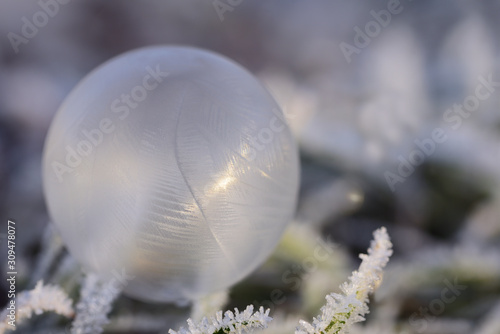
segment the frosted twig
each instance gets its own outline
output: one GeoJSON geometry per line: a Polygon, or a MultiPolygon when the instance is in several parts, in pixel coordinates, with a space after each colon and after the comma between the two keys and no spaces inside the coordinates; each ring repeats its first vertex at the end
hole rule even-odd
{"type": "Polygon", "coordinates": [[[94,274],[88,274],[86,277],[82,287],[80,300],[76,306],[76,318],[72,326],[72,334],[91,334],[102,333],[103,329],[102,327],[109,322],[107,315],[111,311],[113,302],[119,295],[121,290],[115,287],[115,280],[103,282],[94,274]]]}
{"type": "Polygon", "coordinates": [[[240,334],[247,333],[254,329],[261,329],[266,328],[268,324],[272,319],[269,315],[270,310],[268,308],[265,312],[262,306],[259,310],[253,314],[253,305],[249,305],[241,314],[236,307],[234,312],[226,311],[223,316],[222,311],[217,312],[215,316],[208,319],[205,316],[199,323],[195,324],[193,320],[187,319],[188,329],[181,327],[179,331],[169,330],[169,334],[240,334]]]}
{"type": "Polygon", "coordinates": [[[10,316],[9,303],[7,308],[2,312],[0,316],[3,320],[0,324],[0,334],[4,333],[8,329],[12,330],[16,328],[12,324],[16,326],[20,324],[25,319],[30,319],[33,313],[37,315],[50,311],[69,317],[73,316],[72,301],[60,287],[53,285],[43,285],[43,281],[38,281],[38,282],[33,290],[20,292],[15,300],[15,308],[16,306],[15,317],[16,321],[12,322],[10,316]]]}
{"type": "Polygon", "coordinates": [[[368,295],[374,292],[382,282],[383,270],[392,254],[392,244],[385,228],[380,228],[374,232],[374,239],[371,243],[371,247],[368,250],[368,254],[360,254],[362,261],[359,270],[354,272],[347,282],[340,286],[343,294],[332,293],[326,296],[327,304],[321,308],[321,314],[316,318],[314,318],[312,324],[302,320],[300,321],[295,333],[298,334],[326,334],[333,333],[337,334],[346,333],[350,326],[355,323],[365,320],[363,316],[369,312],[368,305],[368,295]]]}

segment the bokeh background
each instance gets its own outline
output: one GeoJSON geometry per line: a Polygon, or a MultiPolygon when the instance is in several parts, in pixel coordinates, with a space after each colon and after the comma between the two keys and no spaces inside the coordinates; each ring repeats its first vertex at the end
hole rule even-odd
{"type": "MultiPolygon", "coordinates": [[[[412,1],[252,0],[100,1],[60,0],[56,13],[28,35],[22,33],[27,21],[34,23],[48,1],[1,0],[0,7],[0,220],[3,254],[7,254],[5,238],[7,218],[17,221],[18,290],[31,288],[38,279],[60,285],[77,299],[81,274],[49,223],[41,182],[41,157],[45,135],[58,106],[79,80],[101,63],[123,52],[143,46],[159,44],[189,45],[213,50],[237,61],[261,79],[283,107],[300,148],[302,180],[296,219],[269,261],[230,291],[227,307],[242,307],[250,303],[271,307],[278,325],[268,330],[273,333],[292,332],[299,318],[308,319],[317,314],[326,294],[336,290],[359,263],[358,253],[367,251],[373,230],[386,225],[396,250],[385,274],[384,282],[374,297],[367,323],[354,329],[361,333],[500,333],[500,82],[499,1],[412,1]],[[335,243],[335,252],[326,260],[310,265],[318,237],[335,243]],[[453,302],[443,302],[442,293],[450,284],[461,285],[453,302]],[[283,293],[279,303],[268,302],[275,288],[283,293]]],[[[189,306],[148,305],[122,297],[117,301],[107,330],[111,333],[160,333],[178,325],[189,313],[189,306]]],[[[68,320],[49,315],[30,320],[25,332],[49,333],[64,332],[68,320]]],[[[8,300],[5,279],[0,284],[0,301],[3,306],[8,300]]],[[[1,257],[4,269],[7,255],[1,257]]]]}

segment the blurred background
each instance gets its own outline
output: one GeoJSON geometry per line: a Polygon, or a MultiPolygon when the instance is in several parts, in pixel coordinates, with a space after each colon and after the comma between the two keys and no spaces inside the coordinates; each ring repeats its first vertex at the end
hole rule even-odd
{"type": "MultiPolygon", "coordinates": [[[[31,288],[38,279],[60,285],[77,299],[81,273],[49,224],[41,183],[41,159],[44,139],[52,118],[66,95],[92,69],[116,55],[138,47],[160,44],[190,45],[212,50],[235,60],[260,78],[282,106],[300,148],[302,175],[297,217],[273,256],[261,268],[231,290],[226,307],[243,307],[250,303],[270,307],[278,325],[268,330],[273,333],[292,332],[299,318],[308,319],[317,314],[326,294],[336,290],[359,263],[358,254],[366,251],[375,228],[386,226],[396,249],[381,286],[372,301],[367,322],[354,330],[363,333],[500,333],[500,117],[500,41],[499,1],[416,1],[248,0],[104,1],[30,1],[2,0],[0,14],[0,209],[3,253],[7,254],[5,239],[7,218],[17,222],[18,291],[31,288]],[[315,266],[305,265],[317,246],[317,236],[335,243],[335,251],[326,261],[315,259],[315,266]],[[442,291],[455,283],[455,297],[452,303],[442,299],[442,291]],[[283,293],[279,303],[268,301],[275,288],[283,293]]],[[[143,304],[121,296],[110,317],[109,333],[158,333],[177,326],[189,312],[188,308],[143,304]]],[[[66,327],[69,320],[49,315],[31,320],[25,332],[53,333],[66,327]]],[[[0,282],[0,303],[7,303],[7,283],[0,282]]],[[[0,256],[4,269],[6,256],[0,256]]]]}

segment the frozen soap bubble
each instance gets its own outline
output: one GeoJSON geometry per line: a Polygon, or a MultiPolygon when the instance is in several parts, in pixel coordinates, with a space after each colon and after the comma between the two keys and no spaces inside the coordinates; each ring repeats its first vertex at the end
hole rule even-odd
{"type": "Polygon", "coordinates": [[[44,148],[43,169],[44,192],[50,213],[72,255],[87,269],[109,278],[119,275],[134,278],[123,283],[125,293],[138,299],[161,302],[190,300],[234,284],[255,269],[272,252],[294,212],[298,190],[299,168],[297,148],[278,105],[262,85],[246,70],[226,58],[208,51],[184,47],[151,47],[128,52],[109,61],[96,69],[78,84],[62,104],[51,125],[44,148]]]}

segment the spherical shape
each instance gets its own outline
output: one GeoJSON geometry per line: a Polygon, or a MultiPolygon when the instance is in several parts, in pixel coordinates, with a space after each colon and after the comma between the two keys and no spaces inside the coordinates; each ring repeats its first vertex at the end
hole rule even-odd
{"type": "Polygon", "coordinates": [[[151,301],[171,301],[190,300],[231,285],[255,269],[274,249],[284,229],[293,216],[298,189],[299,167],[297,150],[280,108],[269,94],[252,75],[235,63],[214,53],[188,47],[151,47],[128,52],[111,60],[90,73],[67,97],[54,118],[45,143],[43,163],[44,190],[49,211],[71,253],[87,269],[109,278],[120,276],[118,280],[129,296],[151,301]]]}

